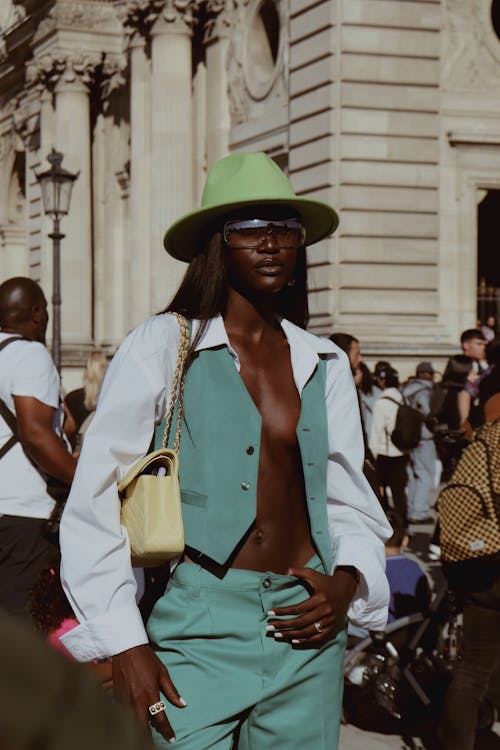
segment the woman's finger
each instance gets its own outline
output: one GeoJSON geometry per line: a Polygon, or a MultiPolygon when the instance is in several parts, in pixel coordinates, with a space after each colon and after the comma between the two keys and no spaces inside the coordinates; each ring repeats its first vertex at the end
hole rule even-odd
{"type": "Polygon", "coordinates": [[[313,594],[312,596],[298,603],[284,607],[274,607],[267,613],[269,618],[273,618],[275,616],[280,617],[293,616],[297,616],[310,611],[319,606],[323,600],[321,596],[317,594],[313,594]]]}
{"type": "Polygon", "coordinates": [[[270,619],[268,623],[268,631],[273,632],[272,628],[276,631],[287,631],[291,629],[296,630],[304,629],[310,627],[315,621],[324,620],[332,614],[331,611],[327,605],[322,605],[324,606],[314,608],[300,616],[287,618],[279,620],[275,619],[270,619]]]}
{"type": "Polygon", "coordinates": [[[301,640],[311,640],[311,639],[328,632],[332,627],[335,621],[334,617],[323,618],[316,620],[305,628],[294,628],[278,630],[270,634],[277,640],[282,640],[291,641],[296,639],[301,640]]]}
{"type": "Polygon", "coordinates": [[[163,700],[159,699],[148,706],[148,716],[150,724],[159,732],[166,741],[173,744],[176,740],[175,733],[168,719],[166,712],[166,705],[163,700]]]}
{"type": "Polygon", "coordinates": [[[180,696],[175,686],[170,678],[168,671],[162,664],[162,668],[160,674],[160,684],[161,690],[169,702],[178,707],[183,708],[187,705],[185,700],[180,696]]]}

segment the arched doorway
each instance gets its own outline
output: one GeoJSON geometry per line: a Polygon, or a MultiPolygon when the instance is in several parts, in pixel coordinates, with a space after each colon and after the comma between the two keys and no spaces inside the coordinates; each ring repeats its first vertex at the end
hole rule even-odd
{"type": "Polygon", "coordinates": [[[500,243],[499,228],[500,206],[500,189],[489,189],[478,205],[477,237],[478,269],[478,306],[477,311],[479,321],[484,324],[489,316],[495,316],[497,323],[500,319],[500,243]]]}

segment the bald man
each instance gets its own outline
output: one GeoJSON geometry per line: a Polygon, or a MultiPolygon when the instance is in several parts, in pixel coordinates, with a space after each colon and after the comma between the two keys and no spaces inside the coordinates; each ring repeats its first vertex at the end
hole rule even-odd
{"type": "Polygon", "coordinates": [[[0,607],[14,615],[26,615],[28,595],[40,572],[57,551],[52,538],[46,536],[45,525],[56,504],[47,491],[47,476],[53,477],[69,486],[73,478],[76,462],[57,433],[57,419],[61,420],[59,377],[51,357],[45,346],[45,334],[48,320],[47,303],[41,288],[31,278],[15,277],[0,284],[0,607]]]}

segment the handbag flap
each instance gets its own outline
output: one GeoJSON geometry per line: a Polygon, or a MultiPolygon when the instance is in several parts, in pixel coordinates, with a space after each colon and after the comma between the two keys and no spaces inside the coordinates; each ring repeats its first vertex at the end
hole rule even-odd
{"type": "Polygon", "coordinates": [[[118,493],[122,494],[130,484],[133,481],[140,475],[144,473],[149,466],[156,463],[159,467],[163,465],[167,468],[167,475],[171,476],[178,473],[178,457],[177,452],[166,448],[149,453],[141,460],[135,463],[128,471],[118,484],[118,493]]]}

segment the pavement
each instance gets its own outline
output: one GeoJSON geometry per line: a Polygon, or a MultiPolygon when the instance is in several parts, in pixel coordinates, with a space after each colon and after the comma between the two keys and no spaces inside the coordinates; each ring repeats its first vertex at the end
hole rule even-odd
{"type": "MultiPolygon", "coordinates": [[[[425,750],[420,737],[404,737],[394,734],[385,734],[363,730],[350,724],[341,725],[339,750],[384,750],[393,748],[399,750],[425,750]]],[[[428,548],[434,529],[434,523],[410,526],[410,544],[409,551],[421,561],[434,583],[435,590],[439,590],[446,585],[442,574],[439,561],[429,559],[428,548]]],[[[474,750],[500,750],[500,722],[497,721],[492,730],[478,733],[476,739],[474,750]]]]}

